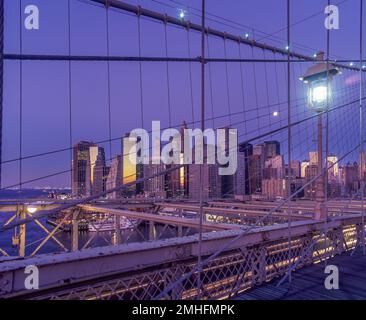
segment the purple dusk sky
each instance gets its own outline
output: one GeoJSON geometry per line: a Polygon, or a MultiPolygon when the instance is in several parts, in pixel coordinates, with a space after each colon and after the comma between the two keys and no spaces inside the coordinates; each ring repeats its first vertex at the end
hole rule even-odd
{"type": "MultiPolygon", "coordinates": [[[[227,115],[229,105],[234,116],[221,118],[215,121],[215,128],[230,123],[238,128],[242,141],[287,123],[286,65],[282,63],[228,64],[228,96],[225,63],[218,63],[211,66],[212,98],[210,92],[208,66],[207,71],[207,117],[227,115]],[[240,66],[244,73],[245,114],[240,113],[243,109],[240,72],[240,66]],[[276,110],[280,116],[273,120],[271,114],[276,110]]],[[[25,156],[69,147],[69,87],[68,62],[38,62],[24,61],[23,65],[22,116],[22,155],[25,156]]],[[[189,72],[189,63],[169,63],[169,72],[172,120],[168,121],[167,75],[166,62],[147,62],[142,64],[144,124],[146,129],[150,129],[152,120],[161,120],[163,127],[200,119],[200,65],[192,63],[194,115],[192,111],[189,72]]],[[[286,47],[286,0],[207,0],[207,26],[242,36],[247,32],[254,38],[281,48],[286,47]],[[217,23],[214,14],[242,25],[234,28],[231,22],[217,23]],[[282,29],[273,37],[262,39],[266,33],[271,34],[282,29]]],[[[73,143],[82,140],[99,141],[108,139],[108,83],[106,62],[72,62],[72,129],[73,143]]],[[[40,11],[40,30],[31,31],[22,29],[23,53],[52,54],[68,54],[68,31],[67,0],[5,0],[5,53],[19,53],[20,21],[24,22],[25,16],[19,17],[21,1],[23,9],[28,4],[38,5],[40,11]]],[[[112,138],[119,137],[134,128],[141,127],[139,71],[137,62],[110,62],[112,138]]],[[[73,55],[106,55],[106,10],[85,0],[71,0],[71,51],[73,55]]],[[[326,30],[324,26],[326,0],[292,0],[291,20],[293,24],[291,49],[309,55],[326,48],[326,30]]],[[[19,61],[6,61],[4,81],[3,162],[19,157],[20,108],[19,61]]],[[[340,29],[331,32],[331,56],[355,61],[359,60],[359,0],[338,1],[340,13],[340,29]]],[[[137,16],[113,9],[109,12],[110,55],[138,56],[137,16]]],[[[70,153],[66,151],[51,155],[22,161],[22,180],[24,181],[70,169],[70,153]]],[[[352,115],[345,116],[337,112],[332,120],[330,151],[339,155],[345,152],[346,138],[355,142],[358,132],[355,106],[352,115]],[[350,125],[341,132],[342,120],[350,125]],[[353,129],[356,134],[352,140],[353,129]]],[[[188,20],[199,22],[198,12],[192,8],[200,8],[200,0],[127,0],[126,2],[178,17],[179,9],[184,9],[188,20]]],[[[165,56],[164,24],[142,18],[141,23],[142,56],[165,56]]],[[[294,64],[292,68],[292,98],[297,100],[294,104],[293,120],[298,120],[311,115],[303,101],[306,90],[298,78],[310,64],[294,64]]],[[[315,149],[314,124],[293,129],[294,151],[293,158],[303,161],[307,156],[307,152],[315,149]]],[[[188,57],[187,31],[181,28],[167,26],[168,55],[174,57],[188,57]]],[[[339,103],[344,103],[357,96],[357,80],[353,79],[355,74],[346,72],[335,85],[335,90],[346,90],[348,96],[338,95],[339,103]]],[[[3,165],[3,188],[19,182],[19,161],[3,165]]],[[[70,174],[66,173],[31,183],[24,186],[69,186],[70,174]]],[[[241,49],[242,57],[271,58],[286,58],[243,45],[241,49]]],[[[224,40],[209,37],[210,57],[224,57],[224,40]]],[[[199,56],[200,34],[190,31],[189,36],[192,57],[199,56]]],[[[238,58],[238,44],[227,41],[227,57],[238,58]]],[[[267,140],[277,139],[282,142],[282,151],[286,150],[287,138],[283,134],[275,136],[269,136],[267,140]]],[[[115,141],[112,148],[112,155],[120,153],[120,141],[115,141]]],[[[105,143],[106,154],[109,159],[109,144],[105,143]]],[[[213,126],[213,121],[207,121],[207,126],[213,126]]]]}

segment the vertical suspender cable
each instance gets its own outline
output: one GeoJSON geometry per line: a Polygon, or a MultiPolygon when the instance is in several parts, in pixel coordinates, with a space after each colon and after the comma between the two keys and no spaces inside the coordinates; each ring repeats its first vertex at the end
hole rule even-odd
{"type": "MultiPolygon", "coordinates": [[[[210,98],[211,106],[212,124],[212,125],[215,130],[215,117],[214,106],[213,89],[212,74],[211,63],[208,63],[209,82],[210,88],[210,98]]],[[[209,40],[209,36],[207,33],[206,37],[207,43],[207,55],[209,59],[210,57],[210,51],[209,40]]]]}
{"type": "MultiPolygon", "coordinates": [[[[194,110],[194,102],[192,77],[192,63],[190,60],[189,65],[189,70],[190,88],[191,107],[192,117],[192,121],[193,125],[195,123],[194,110]]],[[[190,29],[188,24],[187,31],[187,39],[188,53],[188,57],[191,58],[191,54],[190,37],[190,29]]]]}
{"type": "MultiPolygon", "coordinates": [[[[107,64],[107,71],[108,99],[108,120],[109,148],[109,156],[110,162],[112,159],[112,134],[111,113],[111,95],[110,74],[110,62],[108,59],[107,64]]],[[[106,5],[105,3],[106,9],[106,36],[107,54],[108,58],[110,55],[110,40],[109,35],[110,37],[109,26],[109,0],[106,0],[106,5]]]]}
{"type": "MultiPolygon", "coordinates": [[[[201,129],[203,133],[205,126],[205,0],[202,0],[202,18],[201,22],[202,26],[201,35],[201,129]]],[[[199,228],[199,232],[198,255],[198,298],[200,299],[202,292],[201,273],[202,275],[202,238],[203,214],[203,173],[202,166],[205,164],[200,164],[200,205],[199,228]]],[[[203,142],[204,146],[205,146],[205,142],[203,142]]]]}
{"type": "MultiPolygon", "coordinates": [[[[171,101],[170,86],[170,82],[169,63],[170,62],[166,61],[166,71],[167,89],[168,108],[168,113],[169,125],[170,129],[172,125],[171,120],[171,101]]],[[[168,44],[167,25],[167,20],[165,20],[164,25],[165,44],[165,53],[167,59],[168,57],[168,44]]]]}
{"type": "MultiPolygon", "coordinates": [[[[260,132],[260,123],[259,118],[260,118],[259,114],[258,97],[257,82],[256,69],[255,62],[252,62],[254,86],[255,100],[256,108],[257,126],[258,132],[260,132]]],[[[251,47],[252,59],[254,59],[254,48],[253,46],[251,47]]],[[[254,30],[253,32],[253,38],[254,36],[254,30]]]]}
{"type": "Polygon", "coordinates": [[[290,73],[291,75],[290,60],[290,46],[291,40],[290,35],[290,0],[287,0],[287,43],[288,47],[287,60],[287,95],[288,117],[288,194],[289,198],[288,201],[288,249],[289,261],[288,278],[291,283],[291,262],[292,258],[291,247],[291,176],[292,172],[291,167],[291,80],[290,73]]]}
{"type": "MultiPolygon", "coordinates": [[[[71,179],[71,186],[72,188],[73,180],[73,165],[72,163],[73,159],[72,132],[72,67],[72,63],[70,59],[68,62],[68,80],[69,102],[69,137],[70,159],[70,163],[71,171],[70,169],[71,179]]],[[[71,55],[71,6],[70,1],[72,0],[68,0],[68,53],[70,57],[71,55]]]]}
{"type": "MultiPolygon", "coordinates": [[[[247,139],[247,125],[245,109],[245,97],[244,82],[243,65],[241,61],[240,64],[240,72],[241,86],[242,106],[244,129],[245,139],[247,139]]],[[[245,172],[244,191],[244,196],[246,192],[246,186],[248,183],[249,187],[249,193],[251,193],[251,187],[250,178],[246,176],[246,171],[244,168],[245,172]]],[[[244,154],[245,168],[248,164],[249,158],[246,157],[247,153],[247,147],[246,145],[246,150],[244,150],[244,154]]],[[[240,37],[238,43],[238,48],[239,58],[242,59],[241,46],[240,37]]]]}
{"type": "MultiPolygon", "coordinates": [[[[330,101],[329,96],[330,92],[329,69],[330,47],[330,30],[331,29],[327,28],[326,37],[327,57],[326,55],[327,75],[327,89],[326,112],[326,124],[325,133],[326,137],[325,150],[325,164],[323,172],[324,192],[324,207],[325,213],[324,232],[324,236],[325,252],[326,250],[327,237],[328,229],[328,222],[327,224],[328,216],[328,208],[327,204],[328,200],[328,166],[329,144],[329,105],[330,101]]],[[[323,259],[326,266],[327,264],[327,259],[323,259]]],[[[328,0],[328,5],[329,7],[332,1],[328,0]]]]}
{"type": "MultiPolygon", "coordinates": [[[[268,63],[264,62],[265,81],[266,89],[266,96],[267,106],[271,105],[270,104],[269,101],[270,101],[269,97],[269,93],[268,76],[267,64],[268,63]]],[[[271,121],[271,112],[268,113],[269,122],[269,126],[270,130],[272,128],[271,121]]],[[[265,49],[264,51],[263,49],[263,58],[266,59],[265,49]]]]}
{"type": "MultiPolygon", "coordinates": [[[[19,115],[19,190],[22,190],[22,134],[23,136],[22,127],[23,123],[22,122],[23,96],[23,64],[22,60],[19,60],[19,115]]],[[[23,54],[22,31],[22,0],[20,0],[19,7],[19,36],[20,54],[23,54]]]]}
{"type": "Polygon", "coordinates": [[[2,140],[3,120],[3,100],[4,72],[4,63],[3,59],[4,49],[4,0],[0,0],[0,82],[1,80],[0,87],[0,190],[2,186],[2,140]]]}
{"type": "MultiPolygon", "coordinates": [[[[142,63],[140,59],[139,63],[139,75],[140,95],[140,103],[141,123],[141,128],[144,128],[144,119],[143,100],[143,89],[142,70],[142,63]]],[[[138,14],[138,54],[141,59],[141,16],[139,12],[138,14]]]]}
{"type": "MultiPolygon", "coordinates": [[[[279,86],[278,73],[277,66],[277,62],[274,63],[275,75],[276,92],[277,98],[277,103],[279,107],[280,105],[280,101],[279,86]]],[[[276,59],[276,54],[274,51],[273,54],[274,59],[276,59]]]]}
{"type": "Polygon", "coordinates": [[[359,71],[360,76],[359,97],[359,104],[360,132],[359,130],[360,136],[360,147],[361,173],[360,177],[361,183],[360,182],[361,192],[361,200],[362,230],[361,234],[362,240],[361,246],[362,244],[363,255],[365,255],[365,230],[364,207],[364,199],[365,177],[366,179],[365,170],[366,170],[365,165],[364,142],[364,137],[363,130],[364,122],[363,115],[364,117],[363,106],[362,96],[363,84],[363,69],[362,71],[363,65],[363,0],[360,0],[360,30],[359,34],[360,38],[359,37],[360,55],[360,73],[359,71]]]}
{"type": "MultiPolygon", "coordinates": [[[[141,124],[141,128],[144,128],[144,114],[143,95],[143,87],[142,68],[142,62],[140,59],[139,63],[139,76],[140,96],[140,104],[141,124]]],[[[137,8],[139,8],[137,16],[138,28],[138,53],[140,58],[141,58],[142,51],[141,42],[141,21],[140,6],[137,8]]],[[[144,145],[142,145],[141,152],[144,148],[144,145]]],[[[136,186],[136,190],[139,188],[137,184],[136,186]]],[[[142,157],[142,152],[141,155],[142,157]]]]}
{"type": "MultiPolygon", "coordinates": [[[[213,89],[212,74],[211,63],[208,63],[208,70],[210,94],[211,115],[212,117],[212,129],[216,129],[215,123],[215,119],[214,102],[213,89]]],[[[215,197],[219,198],[219,194],[218,185],[219,178],[217,174],[215,174],[215,180],[214,182],[216,187],[215,188],[215,197]]],[[[207,52],[207,57],[210,58],[210,50],[209,39],[209,35],[207,32],[206,36],[207,52]]]]}
{"type": "MultiPolygon", "coordinates": [[[[243,119],[244,123],[245,137],[248,138],[246,137],[247,133],[247,127],[245,109],[245,97],[244,82],[243,65],[241,61],[240,63],[240,70],[241,88],[242,101],[243,119]]],[[[239,40],[238,43],[239,58],[242,59],[241,47],[241,43],[239,40]]]]}
{"type": "MultiPolygon", "coordinates": [[[[228,64],[226,60],[225,62],[225,66],[226,82],[227,100],[228,106],[229,120],[229,124],[230,128],[232,124],[231,113],[231,107],[230,98],[229,81],[228,68],[228,64]]],[[[227,58],[227,54],[226,41],[226,37],[224,37],[224,51],[225,61],[227,58]]]]}

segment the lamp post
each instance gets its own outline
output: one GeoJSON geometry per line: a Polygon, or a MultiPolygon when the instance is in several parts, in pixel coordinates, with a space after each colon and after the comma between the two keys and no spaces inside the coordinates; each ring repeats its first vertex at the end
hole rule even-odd
{"type": "Polygon", "coordinates": [[[320,220],[325,220],[327,217],[327,213],[325,205],[325,177],[323,171],[323,141],[322,137],[323,135],[322,131],[323,127],[322,122],[322,114],[327,110],[331,97],[331,82],[333,77],[339,73],[338,69],[328,62],[324,62],[324,53],[319,51],[316,55],[316,63],[307,70],[305,74],[300,80],[308,85],[308,104],[309,108],[317,113],[318,125],[317,123],[318,131],[317,136],[318,144],[317,158],[318,170],[318,175],[320,175],[316,182],[316,196],[315,219],[320,220]]]}

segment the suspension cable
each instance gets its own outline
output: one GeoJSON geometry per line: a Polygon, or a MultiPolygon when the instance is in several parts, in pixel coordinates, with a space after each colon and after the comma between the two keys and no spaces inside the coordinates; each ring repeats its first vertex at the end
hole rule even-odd
{"type": "MultiPolygon", "coordinates": [[[[214,109],[214,104],[213,91],[212,72],[211,63],[208,63],[209,84],[210,90],[210,103],[211,107],[212,123],[213,128],[215,128],[214,109]]],[[[209,36],[208,32],[206,36],[207,50],[207,57],[210,58],[210,47],[209,40],[209,36]]]]}
{"type": "Polygon", "coordinates": [[[2,172],[2,151],[3,133],[2,135],[3,127],[3,100],[4,78],[4,0],[0,0],[0,56],[0,82],[1,80],[0,87],[0,189],[2,186],[3,177],[2,172]]]}
{"type": "Polygon", "coordinates": [[[359,37],[360,57],[360,88],[359,93],[360,115],[360,156],[362,164],[361,165],[361,191],[362,223],[362,241],[363,255],[365,255],[365,224],[364,199],[366,172],[365,164],[366,158],[365,160],[364,141],[364,112],[362,95],[363,85],[363,61],[364,63],[363,54],[363,0],[360,0],[360,33],[359,37]]]}
{"type": "MultiPolygon", "coordinates": [[[[68,77],[69,109],[69,135],[70,167],[70,175],[71,173],[70,180],[70,184],[72,187],[73,183],[73,173],[74,175],[72,162],[73,160],[73,144],[72,123],[72,70],[72,63],[71,59],[68,63],[68,77]]],[[[71,57],[71,5],[70,0],[68,0],[68,53],[71,57]]]]}
{"type": "MultiPolygon", "coordinates": [[[[108,127],[109,141],[109,156],[111,160],[112,158],[112,129],[111,116],[112,118],[111,111],[111,86],[110,81],[111,83],[110,66],[110,60],[108,60],[107,63],[107,75],[108,97],[108,127]]],[[[107,55],[109,58],[110,54],[110,41],[109,20],[109,0],[106,0],[105,6],[106,8],[105,12],[106,16],[106,43],[107,55]]]]}
{"type": "MultiPolygon", "coordinates": [[[[203,213],[204,215],[203,206],[203,196],[204,186],[203,182],[204,176],[202,165],[200,165],[200,185],[199,208],[200,213],[199,218],[199,225],[198,248],[198,259],[197,263],[198,273],[198,299],[202,298],[202,278],[201,280],[202,272],[202,245],[203,223],[203,213]]],[[[202,29],[201,36],[201,129],[204,133],[205,125],[205,0],[202,0],[202,18],[201,25],[202,29]]],[[[205,145],[203,141],[203,149],[205,145]]]]}
{"type": "MultiPolygon", "coordinates": [[[[167,90],[167,94],[168,112],[168,122],[170,128],[172,123],[171,120],[171,101],[170,82],[169,63],[170,62],[166,61],[166,72],[167,90]]],[[[165,43],[165,52],[167,58],[168,56],[168,42],[167,27],[167,23],[164,23],[164,27],[165,43]]]]}
{"type": "Polygon", "coordinates": [[[289,267],[288,271],[289,275],[288,276],[290,284],[292,279],[290,266],[292,262],[291,237],[292,239],[291,228],[291,194],[292,196],[291,187],[292,182],[291,153],[291,141],[292,143],[291,130],[291,66],[290,61],[291,55],[290,51],[291,45],[291,29],[290,18],[291,14],[290,11],[291,7],[290,4],[290,0],[287,0],[287,40],[288,52],[287,56],[288,60],[287,65],[287,103],[288,111],[287,109],[288,119],[288,128],[287,132],[288,136],[288,183],[287,181],[288,187],[288,195],[289,199],[288,204],[288,243],[289,267]]]}
{"type": "MultiPolygon", "coordinates": [[[[229,124],[230,128],[232,124],[231,111],[231,105],[230,96],[229,81],[228,68],[228,64],[226,60],[225,63],[225,71],[226,87],[227,101],[229,117],[229,124]]],[[[224,46],[224,54],[225,60],[227,59],[227,55],[226,40],[226,36],[223,40],[224,46]]]]}
{"type": "MultiPolygon", "coordinates": [[[[141,128],[144,128],[144,113],[143,94],[143,88],[142,69],[142,63],[143,62],[139,61],[139,76],[140,96],[140,106],[141,124],[141,128]]],[[[138,26],[138,54],[140,58],[141,56],[141,18],[140,11],[138,12],[137,16],[138,26]]],[[[140,7],[138,7],[139,11],[140,7]]]]}
{"type": "MultiPolygon", "coordinates": [[[[193,92],[192,67],[192,63],[193,62],[189,61],[189,71],[190,89],[191,108],[192,118],[192,120],[193,124],[195,122],[194,109],[194,99],[193,92]]],[[[186,32],[187,36],[187,41],[188,57],[191,58],[191,54],[190,37],[190,30],[189,25],[186,32]]]]}
{"type": "MultiPolygon", "coordinates": [[[[241,62],[240,65],[240,71],[241,87],[242,105],[243,115],[244,125],[245,123],[244,130],[245,134],[247,134],[247,124],[245,120],[246,119],[245,108],[246,103],[245,102],[245,94],[244,83],[244,79],[243,66],[241,62]]],[[[240,60],[242,58],[241,45],[240,41],[238,41],[238,50],[240,60]]]]}
{"type": "MultiPolygon", "coordinates": [[[[259,127],[259,119],[258,98],[257,81],[256,70],[255,63],[252,63],[253,73],[253,82],[254,86],[255,100],[256,109],[257,121],[257,127],[259,127]]],[[[254,56],[254,48],[252,45],[251,50],[252,59],[254,56]]],[[[254,38],[254,34],[253,32],[253,36],[254,38]]]]}
{"type": "MultiPolygon", "coordinates": [[[[22,159],[22,146],[23,124],[23,61],[20,60],[19,63],[19,158],[22,159]]],[[[20,23],[19,24],[20,28],[19,35],[19,48],[20,54],[23,54],[23,39],[22,30],[23,32],[22,23],[22,0],[19,0],[19,19],[20,23]]],[[[22,160],[20,160],[19,163],[19,189],[21,192],[22,188],[22,160]]]]}

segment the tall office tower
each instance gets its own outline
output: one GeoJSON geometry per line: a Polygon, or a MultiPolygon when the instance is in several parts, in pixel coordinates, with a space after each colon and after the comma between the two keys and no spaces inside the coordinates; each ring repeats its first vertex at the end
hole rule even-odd
{"type": "MultiPolygon", "coordinates": [[[[317,164],[311,164],[307,166],[305,170],[305,178],[306,182],[308,182],[314,179],[318,174],[318,168],[317,164]]],[[[316,193],[317,181],[315,180],[309,184],[305,187],[305,197],[309,199],[315,199],[316,193]]]]}
{"type": "MultiPolygon", "coordinates": [[[[135,139],[131,139],[128,132],[122,140],[122,167],[121,165],[122,173],[121,175],[122,179],[122,183],[125,184],[133,182],[143,177],[143,166],[142,161],[140,158],[141,154],[141,150],[137,150],[137,143],[140,141],[138,137],[136,142],[135,139]]],[[[122,193],[126,196],[134,196],[143,193],[143,183],[138,183],[131,186],[122,193]]],[[[141,147],[144,148],[144,146],[141,147]]]]}
{"type": "MultiPolygon", "coordinates": [[[[202,169],[203,183],[203,199],[206,200],[212,198],[221,198],[222,192],[222,176],[219,176],[218,169],[219,171],[219,164],[206,164],[208,163],[200,164],[195,164],[193,160],[193,164],[188,165],[188,184],[189,186],[188,191],[188,195],[190,199],[196,200],[200,200],[200,168],[202,169]]],[[[211,148],[207,148],[207,145],[205,144],[203,150],[205,156],[207,153],[207,149],[213,149],[211,148]]],[[[194,149],[193,151],[193,158],[195,160],[194,149]]]]}
{"type": "Polygon", "coordinates": [[[107,181],[109,174],[110,168],[112,167],[108,166],[105,166],[103,170],[103,191],[106,191],[107,189],[107,181]]]}
{"type": "Polygon", "coordinates": [[[257,144],[253,146],[253,154],[256,155],[264,155],[264,144],[257,144]]]}
{"type": "Polygon", "coordinates": [[[291,176],[294,178],[300,178],[301,176],[301,165],[300,161],[294,160],[292,161],[291,162],[291,176]]]}
{"type": "Polygon", "coordinates": [[[343,194],[348,196],[358,191],[359,187],[359,165],[355,161],[352,165],[349,161],[346,165],[340,168],[340,175],[341,183],[343,194]]]}
{"type": "Polygon", "coordinates": [[[264,179],[282,179],[284,176],[285,172],[285,168],[284,159],[282,155],[278,155],[268,159],[265,163],[264,174],[263,173],[264,179]]]}
{"type": "Polygon", "coordinates": [[[265,160],[267,160],[270,158],[280,155],[280,142],[276,141],[265,141],[264,144],[264,152],[265,160]]]}
{"type": "MultiPolygon", "coordinates": [[[[236,186],[235,181],[235,174],[231,174],[233,175],[222,175],[221,178],[221,197],[227,198],[234,197],[236,191],[235,190],[236,186]]],[[[234,150],[230,150],[230,146],[229,143],[230,139],[234,139],[236,137],[231,137],[230,127],[224,127],[219,129],[225,129],[225,156],[229,156],[230,152],[232,155],[234,150]]],[[[235,148],[238,148],[238,142],[239,141],[235,140],[235,148]]],[[[222,167],[228,167],[229,164],[221,166],[222,167]]]]}
{"type": "Polygon", "coordinates": [[[203,182],[203,199],[206,200],[214,198],[221,198],[222,194],[221,195],[222,190],[221,183],[222,183],[221,176],[218,175],[218,171],[219,167],[217,164],[190,164],[189,167],[189,198],[193,200],[200,200],[200,168],[202,168],[203,182]]]}
{"type": "Polygon", "coordinates": [[[72,172],[72,196],[79,198],[97,194],[103,192],[105,189],[104,184],[105,168],[105,156],[104,149],[91,142],[82,141],[74,145],[73,149],[72,172]]]}
{"type": "Polygon", "coordinates": [[[265,146],[263,142],[262,144],[258,144],[253,147],[253,155],[249,157],[249,173],[250,187],[251,193],[261,193],[263,176],[263,173],[265,165],[265,146]]]}
{"type": "Polygon", "coordinates": [[[332,183],[340,181],[339,180],[339,169],[338,160],[337,156],[333,155],[329,155],[327,160],[328,172],[328,182],[332,183]]]}
{"type": "Polygon", "coordinates": [[[238,150],[237,166],[237,170],[235,174],[235,195],[242,195],[240,196],[248,195],[252,193],[251,188],[249,176],[250,166],[250,158],[253,154],[253,146],[248,143],[244,144],[240,144],[238,150]]]}
{"type": "MultiPolygon", "coordinates": [[[[144,195],[148,197],[151,197],[163,199],[166,198],[165,181],[165,175],[159,175],[155,177],[144,182],[144,195]]],[[[165,170],[165,166],[163,163],[159,164],[153,164],[151,163],[147,165],[144,165],[144,176],[148,177],[159,173],[165,170]]]]}
{"type": "MultiPolygon", "coordinates": [[[[185,166],[176,170],[169,172],[166,176],[165,188],[167,197],[178,198],[184,198],[188,197],[189,191],[189,182],[188,176],[189,166],[185,166]]],[[[172,168],[177,167],[182,164],[184,164],[184,145],[185,143],[184,130],[187,129],[187,125],[184,121],[180,129],[180,149],[178,145],[174,145],[174,152],[178,153],[174,155],[176,157],[179,159],[179,164],[175,164],[167,165],[166,168],[168,169],[172,168]]],[[[176,140],[170,140],[173,144],[176,140]]],[[[171,156],[173,156],[173,151],[172,149],[171,156]]],[[[193,158],[194,160],[194,153],[193,158]]]]}
{"type": "Polygon", "coordinates": [[[90,150],[91,165],[91,179],[92,191],[92,195],[96,195],[105,191],[105,169],[106,171],[105,156],[104,149],[101,147],[95,146],[91,146],[89,150],[90,150]]]}
{"type": "MultiPolygon", "coordinates": [[[[163,198],[167,198],[166,185],[166,174],[162,174],[155,177],[151,179],[145,181],[143,187],[144,191],[144,195],[148,197],[163,198]]],[[[153,154],[149,160],[149,164],[143,165],[144,173],[144,177],[148,177],[162,172],[167,168],[162,162],[160,158],[161,148],[160,139],[157,139],[153,142],[154,146],[154,150],[156,150],[157,154],[153,154]]]]}
{"type": "Polygon", "coordinates": [[[91,196],[91,162],[89,148],[94,145],[89,142],[85,141],[81,141],[73,146],[72,172],[72,197],[81,198],[79,197],[91,196]]]}
{"type": "Polygon", "coordinates": [[[310,151],[309,154],[309,159],[310,165],[318,165],[318,152],[316,151],[310,151]]]}
{"type": "MultiPolygon", "coordinates": [[[[106,189],[108,190],[116,188],[121,186],[122,178],[121,174],[122,172],[122,162],[121,155],[116,155],[112,160],[108,175],[106,181],[106,189]]],[[[107,194],[107,198],[110,199],[117,199],[121,197],[121,191],[114,191],[114,192],[107,194]]]]}
{"type": "Polygon", "coordinates": [[[301,178],[305,178],[305,173],[306,169],[310,164],[311,163],[307,160],[305,160],[301,162],[301,178]]]}
{"type": "Polygon", "coordinates": [[[249,157],[249,172],[248,172],[250,188],[251,193],[261,193],[263,176],[264,165],[264,163],[262,167],[261,156],[262,155],[254,154],[249,157]]]}

